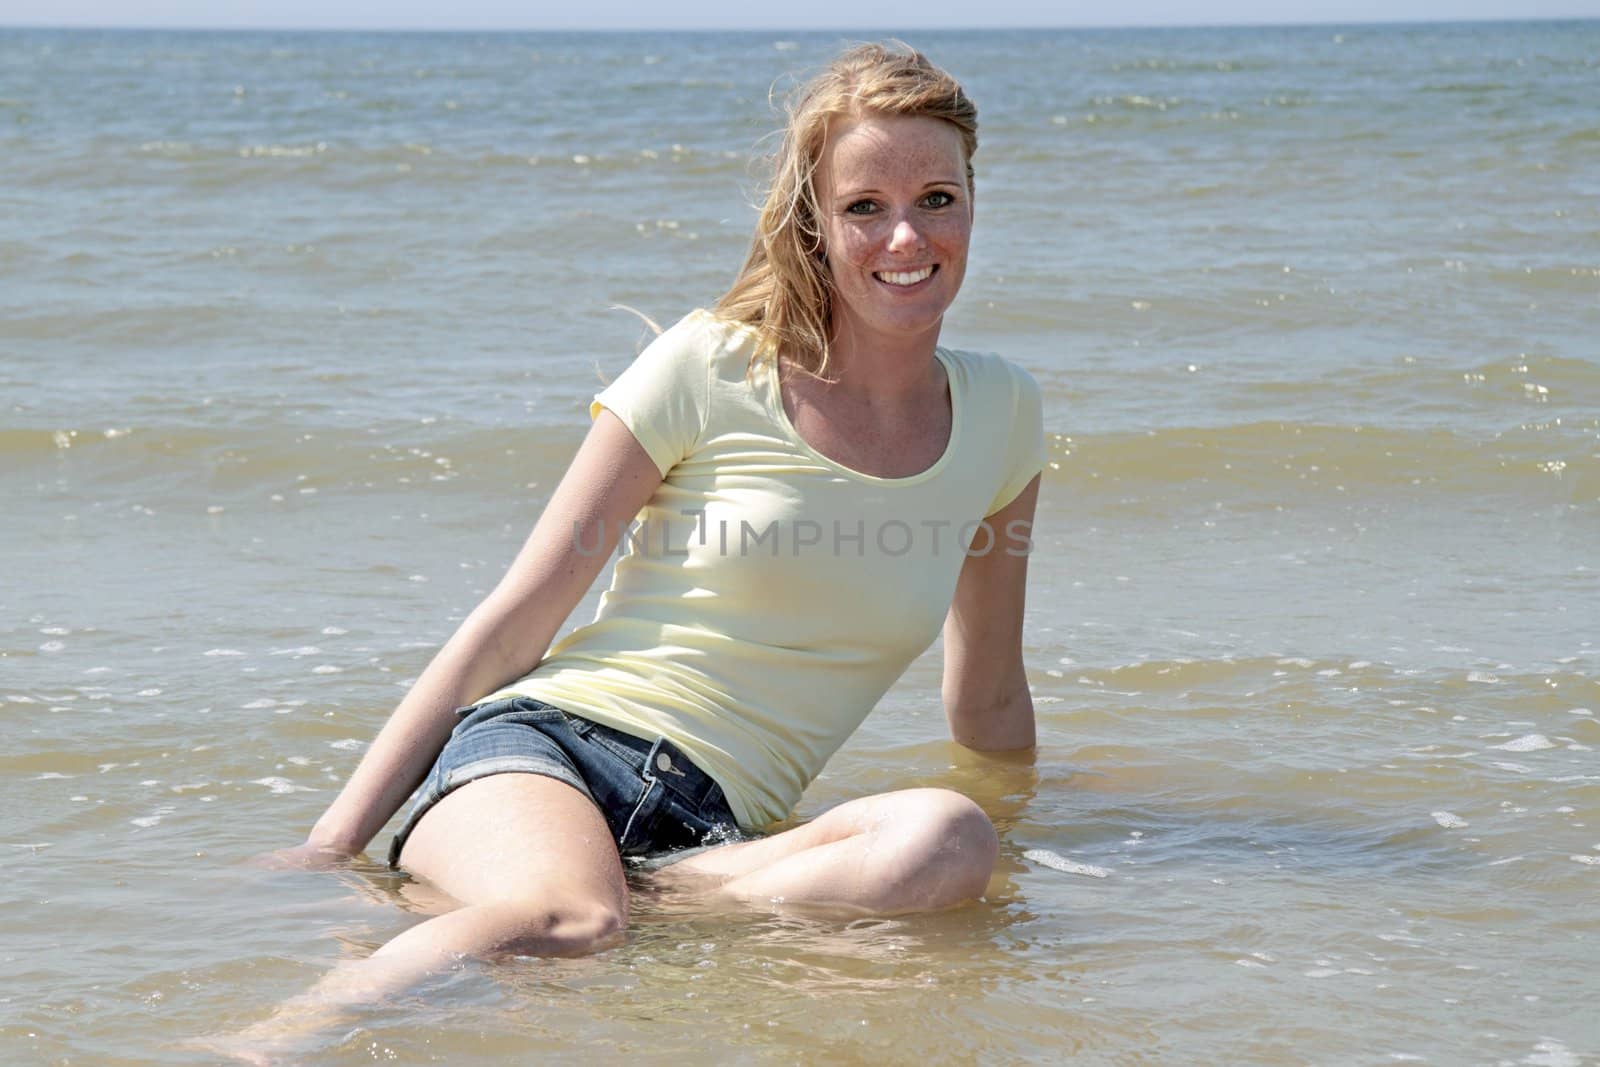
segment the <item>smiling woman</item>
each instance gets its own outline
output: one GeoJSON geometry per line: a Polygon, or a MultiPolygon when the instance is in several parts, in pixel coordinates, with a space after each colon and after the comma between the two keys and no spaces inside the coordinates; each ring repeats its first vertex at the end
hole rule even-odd
{"type": "Polygon", "coordinates": [[[1002,360],[937,347],[943,316],[961,288],[971,230],[976,111],[954,80],[909,48],[853,48],[808,87],[792,115],[775,182],[742,275],[714,312],[696,311],[666,332],[593,402],[591,431],[509,572],[423,673],[303,846],[277,854],[277,862],[322,866],[358,854],[410,793],[416,798],[390,849],[390,862],[461,904],[403,933],[366,960],[344,967],[228,1048],[261,1059],[353,1005],[377,1000],[464,956],[584,954],[614,943],[628,920],[623,857],[665,856],[655,877],[713,906],[848,915],[884,915],[957,907],[985,893],[999,845],[986,812],[947,788],[915,788],[848,801],[805,825],[765,837],[908,665],[945,631],[944,705],[954,740],[976,750],[1031,749],[1035,722],[1021,655],[1028,538],[1043,455],[1040,397],[1031,377],[1002,360]],[[551,641],[633,519],[657,527],[696,514],[702,536],[667,554],[630,542],[595,621],[552,646],[551,641]],[[728,528],[775,531],[768,553],[703,535],[728,528]],[[800,554],[802,528],[833,552],[800,554]]]}

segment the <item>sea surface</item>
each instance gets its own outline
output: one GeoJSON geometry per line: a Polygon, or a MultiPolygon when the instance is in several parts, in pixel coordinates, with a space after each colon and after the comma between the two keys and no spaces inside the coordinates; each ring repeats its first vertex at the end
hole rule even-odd
{"type": "MultiPolygon", "coordinates": [[[[1003,856],[984,902],[940,915],[860,922],[676,914],[641,894],[628,943],[592,958],[470,967],[321,1039],[308,1063],[984,1063],[1536,1064],[1600,1063],[1600,196],[1600,22],[1269,29],[924,33],[893,27],[962,78],[982,110],[975,249],[943,340],[1016,359],[1043,385],[1050,447],[1031,571],[1026,656],[1041,728],[1036,760],[1001,762],[957,749],[941,721],[938,647],[919,660],[803,798],[800,819],[867,791],[940,784],[973,794],[1000,827],[1003,856]]],[[[302,839],[418,670],[509,562],[585,430],[587,401],[649,338],[630,306],[665,324],[718,298],[744,255],[776,98],[840,47],[838,33],[530,34],[0,32],[0,1061],[10,1064],[208,1063],[180,1042],[248,1025],[328,969],[421,921],[382,850],[342,873],[264,872],[242,861],[302,839]]]]}

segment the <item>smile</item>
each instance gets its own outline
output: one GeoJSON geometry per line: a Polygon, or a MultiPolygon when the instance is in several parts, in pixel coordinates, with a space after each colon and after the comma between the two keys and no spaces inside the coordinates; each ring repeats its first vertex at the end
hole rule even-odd
{"type": "Polygon", "coordinates": [[[915,271],[897,272],[888,271],[880,272],[874,272],[874,277],[880,281],[893,286],[906,287],[914,285],[931,277],[937,271],[937,265],[931,265],[915,271]]]}

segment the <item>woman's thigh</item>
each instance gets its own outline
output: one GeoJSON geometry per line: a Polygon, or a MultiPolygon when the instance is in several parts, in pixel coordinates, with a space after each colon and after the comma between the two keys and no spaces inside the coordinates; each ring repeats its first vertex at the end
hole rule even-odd
{"type": "Polygon", "coordinates": [[[451,791],[425,813],[406,839],[399,865],[465,904],[512,901],[560,906],[568,902],[585,902],[611,908],[619,917],[626,914],[627,890],[619,855],[603,816],[589,798],[567,783],[536,773],[501,773],[475,779],[451,791]]]}

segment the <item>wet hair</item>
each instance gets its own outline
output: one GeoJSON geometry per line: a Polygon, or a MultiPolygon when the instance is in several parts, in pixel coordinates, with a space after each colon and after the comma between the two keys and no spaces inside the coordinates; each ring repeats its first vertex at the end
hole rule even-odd
{"type": "Polygon", "coordinates": [[[752,326],[759,336],[754,360],[782,357],[813,375],[823,376],[827,364],[834,294],[826,260],[815,176],[833,120],[871,115],[932,118],[951,123],[959,131],[970,192],[973,180],[972,159],[977,147],[977,110],[958,82],[920,53],[899,41],[850,47],[794,94],[787,106],[788,117],[748,256],[735,282],[714,307],[720,316],[752,326]]]}

